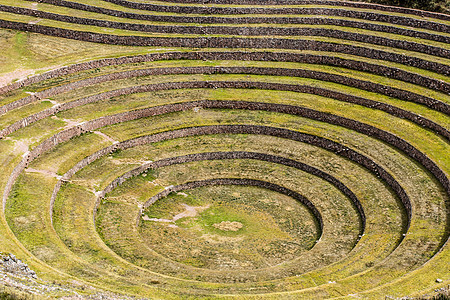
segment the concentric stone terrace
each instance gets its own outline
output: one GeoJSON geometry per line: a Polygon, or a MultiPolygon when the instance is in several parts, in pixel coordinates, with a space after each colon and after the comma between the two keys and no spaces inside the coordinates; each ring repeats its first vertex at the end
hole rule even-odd
{"type": "Polygon", "coordinates": [[[2,193],[0,253],[12,253],[37,273],[36,283],[60,286],[47,292],[49,297],[74,296],[125,298],[269,298],[277,299],[360,298],[374,299],[423,295],[450,285],[449,211],[450,133],[450,15],[364,3],[321,0],[243,0],[186,1],[0,0],[1,73],[0,104],[0,186],[2,193]]]}

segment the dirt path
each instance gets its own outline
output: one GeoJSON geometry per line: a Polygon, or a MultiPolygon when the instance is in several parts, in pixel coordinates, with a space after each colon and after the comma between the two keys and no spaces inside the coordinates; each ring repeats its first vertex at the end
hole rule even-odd
{"type": "Polygon", "coordinates": [[[31,69],[17,69],[17,70],[10,72],[0,76],[0,88],[6,86],[10,84],[15,80],[20,81],[25,79],[29,76],[35,74],[35,71],[31,69]]]}
{"type": "Polygon", "coordinates": [[[61,104],[57,102],[56,101],[45,98],[41,100],[44,101],[48,101],[54,105],[52,106],[56,106],[61,104]]]}
{"type": "Polygon", "coordinates": [[[119,143],[119,141],[114,140],[114,139],[107,135],[99,131],[93,131],[93,133],[94,133],[101,136],[105,139],[112,142],[113,143],[119,143]]]}
{"type": "Polygon", "coordinates": [[[82,124],[83,122],[77,120],[69,119],[62,119],[63,121],[67,123],[66,127],[72,127],[82,124]]]}
{"type": "Polygon", "coordinates": [[[60,179],[62,177],[54,172],[47,170],[36,169],[30,168],[28,168],[24,170],[29,173],[39,173],[50,176],[60,179]]]}
{"type": "Polygon", "coordinates": [[[16,141],[15,143],[14,150],[18,152],[24,152],[24,153],[28,152],[29,148],[29,144],[27,142],[20,140],[22,141],[16,141]]]}
{"type": "MultiPolygon", "coordinates": [[[[80,125],[84,122],[83,121],[70,119],[63,119],[57,117],[57,116],[53,116],[50,118],[57,120],[61,120],[67,123],[66,125],[62,127],[63,130],[80,125]]],[[[54,105],[58,105],[58,103],[51,101],[54,105]]]]}
{"type": "Polygon", "coordinates": [[[28,24],[36,24],[42,21],[41,19],[36,19],[38,20],[29,21],[28,24]]]}
{"type": "Polygon", "coordinates": [[[143,220],[150,221],[159,222],[170,223],[174,223],[178,220],[182,218],[189,217],[194,217],[198,215],[198,213],[199,213],[210,207],[210,205],[209,204],[204,206],[190,206],[186,204],[181,204],[185,207],[185,211],[182,212],[176,215],[171,219],[167,219],[149,218],[147,215],[143,216],[143,220]]]}

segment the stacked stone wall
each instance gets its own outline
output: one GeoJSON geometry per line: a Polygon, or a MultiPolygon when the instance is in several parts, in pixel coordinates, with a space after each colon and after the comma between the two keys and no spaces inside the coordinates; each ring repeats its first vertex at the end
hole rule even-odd
{"type": "MultiPolygon", "coordinates": [[[[414,15],[436,19],[445,20],[450,20],[450,15],[426,11],[399,7],[387,6],[370,3],[366,3],[347,1],[282,1],[272,0],[261,2],[257,0],[244,0],[237,3],[243,5],[309,5],[313,4],[320,5],[329,5],[378,10],[381,12],[394,12],[414,15]],[[291,4],[287,2],[292,2],[291,4]]],[[[111,10],[70,1],[60,0],[37,0],[37,2],[61,6],[100,13],[111,14],[118,17],[129,18],[127,15],[122,15],[120,10],[111,10]]],[[[167,1],[169,2],[178,3],[218,4],[237,4],[233,0],[203,0],[199,1],[193,0],[176,0],[174,1],[167,1]]],[[[408,17],[404,16],[386,19],[386,18],[391,16],[388,13],[378,18],[384,18],[382,19],[389,23],[403,22],[407,21],[408,17]]],[[[146,16],[150,17],[150,15],[131,13],[127,13],[130,15],[146,16]]],[[[337,10],[330,10],[329,15],[337,10]]],[[[321,8],[322,11],[327,8],[321,8]]],[[[25,0],[28,1],[36,1],[34,0],[25,0]]],[[[353,10],[347,10],[350,12],[353,10]]]]}
{"type": "MultiPolygon", "coordinates": [[[[71,109],[79,106],[109,99],[115,97],[137,93],[175,89],[198,88],[229,88],[252,89],[260,89],[282,91],[288,91],[312,94],[347,102],[362,105],[366,107],[378,109],[395,116],[407,119],[421,126],[429,129],[439,134],[450,141],[450,135],[449,131],[440,125],[430,120],[405,110],[380,102],[325,89],[317,87],[276,83],[232,81],[224,81],[202,82],[186,82],[164,83],[130,87],[98,94],[58,105],[29,116],[16,122],[0,131],[0,138],[3,138],[12,133],[33,123],[62,111],[71,109]]],[[[194,102],[172,105],[180,105],[180,109],[184,110],[192,105],[196,105],[213,108],[220,108],[223,106],[230,109],[236,108],[253,109],[252,105],[256,105],[255,108],[264,109],[264,105],[270,105],[265,103],[234,101],[194,101],[194,102]]],[[[130,112],[135,114],[148,112],[156,109],[154,107],[130,112]]],[[[201,66],[197,70],[201,73],[205,73],[201,66]]],[[[187,70],[180,69],[179,71],[185,72],[187,70]]],[[[275,104],[270,104],[273,108],[275,104]]],[[[444,107],[449,107],[445,103],[444,107]]]]}
{"type": "Polygon", "coordinates": [[[155,169],[175,164],[179,164],[197,161],[210,160],[237,159],[250,159],[271,162],[295,168],[309,173],[327,181],[332,184],[351,200],[358,212],[362,224],[360,232],[360,236],[364,233],[366,220],[365,213],[359,200],[353,192],[340,181],[334,177],[316,168],[294,160],[278,156],[261,153],[237,151],[239,152],[215,152],[199,153],[176,157],[169,158],[154,162],[148,163],[127,172],[114,180],[100,193],[99,197],[102,198],[118,186],[130,178],[137,176],[150,169],[155,169]]]}
{"type": "MultiPolygon", "coordinates": [[[[314,36],[327,37],[361,42],[419,52],[431,55],[444,57],[448,58],[450,55],[448,50],[434,46],[412,42],[397,40],[378,36],[356,33],[333,29],[321,28],[303,28],[281,27],[266,27],[262,26],[256,27],[206,26],[208,27],[173,25],[155,25],[126,23],[76,17],[17,7],[0,5],[0,11],[32,16],[40,18],[84,25],[95,26],[135,31],[150,32],[173,34],[194,34],[201,35],[205,34],[212,35],[259,36],[314,36]]],[[[435,36],[434,38],[444,40],[449,43],[449,38],[442,36],[435,36]]],[[[338,26],[344,26],[341,24],[335,24],[338,26]]],[[[412,36],[416,36],[421,34],[419,33],[412,36]]]]}
{"type": "MultiPolygon", "coordinates": [[[[198,6],[182,6],[170,5],[170,6],[146,3],[139,3],[120,0],[104,0],[115,4],[135,9],[168,13],[191,14],[203,14],[208,15],[215,14],[228,15],[251,14],[270,14],[293,15],[328,15],[369,20],[381,22],[385,22],[413,27],[420,27],[432,30],[447,28],[448,31],[448,26],[444,24],[421,20],[404,16],[400,16],[363,11],[337,8],[325,8],[321,7],[317,8],[303,7],[278,7],[274,8],[268,7],[216,7],[210,6],[206,7],[198,6]]],[[[444,17],[440,14],[433,14],[433,16],[444,17]]]]}
{"type": "MultiPolygon", "coordinates": [[[[264,126],[248,125],[217,125],[211,126],[183,129],[173,132],[167,132],[142,139],[148,142],[163,138],[176,138],[190,135],[231,133],[236,134],[264,134],[308,143],[326,149],[360,164],[386,182],[399,197],[407,213],[409,226],[412,214],[411,204],[408,196],[398,182],[383,168],[367,157],[336,142],[321,137],[285,129],[264,126]]],[[[343,126],[379,139],[396,147],[420,163],[437,178],[449,195],[450,193],[449,183],[445,174],[438,166],[422,153],[405,141],[389,133],[369,125],[341,117],[308,109],[277,104],[263,104],[277,107],[276,111],[295,114],[337,125],[343,126]]],[[[162,114],[191,108],[184,104],[173,104],[144,110],[128,112],[101,118],[87,122],[82,125],[60,132],[42,143],[25,156],[20,165],[11,175],[4,193],[6,198],[9,193],[13,184],[23,169],[27,166],[28,162],[34,159],[41,154],[48,151],[58,144],[85,132],[97,129],[101,127],[154,115],[162,114]]],[[[128,142],[127,146],[139,145],[136,139],[128,142]]],[[[257,103],[255,109],[261,109],[261,103],[257,103]]]]}
{"type": "MultiPolygon", "coordinates": [[[[193,48],[230,48],[275,49],[306,50],[332,52],[348,54],[394,62],[436,72],[445,75],[450,75],[450,66],[443,64],[424,60],[419,58],[358,46],[329,42],[310,40],[282,39],[283,38],[243,38],[221,37],[203,37],[193,38],[130,36],[113,35],[71,30],[34,24],[0,20],[0,27],[3,28],[39,33],[58,37],[84,41],[108,44],[132,46],[186,47],[193,48]]],[[[448,56],[447,50],[443,49],[442,56],[448,56]]],[[[395,47],[395,45],[385,45],[391,47],[395,47]]]]}
{"type": "MultiPolygon", "coordinates": [[[[447,114],[450,114],[450,106],[444,102],[412,92],[388,86],[345,76],[318,71],[298,69],[255,67],[172,67],[168,68],[157,68],[143,69],[107,74],[70,83],[51,88],[20,99],[0,107],[0,115],[17,108],[39,100],[76,89],[99,83],[115,80],[137,77],[160,75],[187,74],[248,74],[259,75],[280,76],[299,77],[308,78],[331,82],[349,86],[360,89],[385,95],[391,97],[406,101],[418,103],[447,114]]],[[[441,88],[450,91],[450,84],[442,83],[441,88]]],[[[439,84],[437,80],[434,83],[439,84]]]]}
{"type": "MultiPolygon", "coordinates": [[[[27,86],[47,80],[87,70],[109,66],[121,65],[125,64],[149,62],[160,60],[179,60],[183,59],[196,60],[227,60],[294,62],[327,65],[341,67],[367,72],[419,85],[446,93],[450,93],[450,84],[446,82],[395,68],[337,57],[307,54],[271,52],[166,52],[164,53],[154,53],[146,55],[142,55],[123,57],[102,59],[73,65],[46,72],[0,88],[0,95],[27,86]]],[[[5,110],[6,106],[0,107],[0,114],[4,113],[10,109],[5,110]]],[[[42,94],[40,97],[50,96],[55,94],[50,93],[46,95],[42,94]]]]}
{"type": "Polygon", "coordinates": [[[319,225],[320,235],[321,236],[323,232],[323,220],[320,213],[311,201],[302,195],[294,191],[279,185],[265,181],[252,179],[236,178],[216,178],[205,180],[188,182],[180,185],[169,188],[162,192],[152,197],[146,202],[144,204],[137,217],[137,227],[139,223],[143,209],[147,208],[156,201],[162,198],[167,197],[170,193],[207,186],[228,185],[235,185],[254,186],[274,191],[285,195],[295,199],[305,205],[314,216],[319,225]]]}
{"type": "Polygon", "coordinates": [[[380,4],[349,1],[339,1],[317,0],[267,0],[262,3],[258,0],[242,0],[238,1],[234,0],[159,0],[162,2],[177,3],[206,4],[219,4],[260,5],[314,5],[324,5],[341,6],[357,8],[372,9],[382,11],[402,13],[444,20],[450,20],[450,16],[446,14],[402,7],[382,5],[380,4]]]}

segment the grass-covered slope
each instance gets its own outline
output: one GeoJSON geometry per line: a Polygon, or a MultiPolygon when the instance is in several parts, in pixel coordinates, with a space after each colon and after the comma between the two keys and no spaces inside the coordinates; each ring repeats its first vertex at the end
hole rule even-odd
{"type": "Polygon", "coordinates": [[[352,298],[375,299],[442,293],[450,283],[449,221],[450,113],[450,19],[448,15],[365,3],[330,1],[297,1],[261,3],[249,0],[238,4],[220,0],[206,5],[190,1],[16,1],[0,0],[0,131],[0,187],[2,202],[0,229],[0,286],[5,292],[39,298],[72,296],[86,297],[178,299],[183,298],[301,299],[352,298]],[[32,271],[16,267],[24,260],[32,271]]]}

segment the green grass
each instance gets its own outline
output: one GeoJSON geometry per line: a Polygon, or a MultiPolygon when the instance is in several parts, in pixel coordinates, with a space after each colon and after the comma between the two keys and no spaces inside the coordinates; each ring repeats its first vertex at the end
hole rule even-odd
{"type": "Polygon", "coordinates": [[[40,101],[42,102],[33,103],[15,110],[13,114],[7,114],[3,116],[0,122],[0,124],[1,128],[5,128],[10,125],[14,124],[14,123],[23,119],[33,114],[52,107],[53,105],[51,102],[47,101],[40,101]]]}
{"type": "MultiPolygon", "coordinates": [[[[185,35],[180,34],[150,33],[130,31],[118,29],[104,28],[100,28],[93,26],[74,24],[69,24],[59,21],[45,20],[41,20],[38,25],[42,25],[66,29],[82,31],[125,36],[137,36],[160,37],[185,37],[185,35]]],[[[381,50],[387,50],[396,53],[421,58],[432,61],[436,61],[449,64],[449,60],[444,58],[438,58],[431,55],[400,49],[374,45],[366,43],[329,38],[317,37],[298,37],[272,36],[275,38],[282,38],[300,40],[310,40],[323,41],[340,44],[345,44],[366,47],[381,50]]],[[[26,16],[21,16],[9,13],[0,12],[0,15],[2,19],[10,21],[27,23],[35,20],[37,18],[26,16]]],[[[212,37],[232,37],[225,35],[217,34],[215,35],[208,35],[212,37]]],[[[189,37],[201,37],[205,35],[193,35],[189,37]]],[[[257,39],[262,37],[254,37],[257,39]]],[[[406,37],[402,37],[403,40],[406,37]]]]}
{"type": "Polygon", "coordinates": [[[0,299],[3,300],[22,300],[31,299],[31,297],[25,294],[14,292],[12,292],[0,291],[0,299]]]}
{"type": "Polygon", "coordinates": [[[66,125],[66,122],[58,119],[52,118],[47,118],[49,119],[44,119],[40,121],[30,125],[19,131],[12,133],[9,137],[16,140],[22,140],[29,144],[32,148],[37,145],[45,139],[48,138],[56,133],[63,127],[66,125]]]}
{"type": "MultiPolygon", "coordinates": [[[[245,205],[241,208],[247,207],[244,203],[249,203],[248,205],[253,201],[257,201],[256,207],[268,207],[265,209],[277,211],[277,214],[283,213],[284,205],[278,209],[264,203],[271,200],[258,201],[259,197],[255,198],[241,197],[227,193],[214,193],[215,188],[209,188],[213,193],[204,192],[206,188],[202,188],[196,195],[203,201],[187,199],[182,196],[171,197],[167,199],[160,200],[160,204],[154,207],[157,211],[153,212],[153,207],[149,208],[148,212],[153,217],[157,216],[166,218],[170,218],[177,214],[181,208],[179,205],[185,201],[190,205],[201,206],[213,200],[219,207],[204,210],[199,216],[198,220],[193,219],[192,222],[182,224],[186,220],[182,219],[174,223],[188,230],[193,229],[193,237],[203,232],[206,234],[212,234],[216,231],[210,228],[206,229],[207,225],[211,225],[210,222],[223,221],[228,218],[231,221],[241,221],[252,228],[257,224],[263,222],[268,222],[272,219],[261,219],[261,215],[256,211],[250,214],[244,210],[236,211],[228,203],[231,201],[237,201],[235,205],[245,205]],[[214,217],[209,215],[211,212],[216,213],[214,217]],[[198,234],[199,228],[196,224],[203,228],[198,234]],[[163,203],[169,203],[168,206],[163,203]],[[205,196],[198,196],[201,195],[205,194],[205,196]]],[[[133,239],[124,239],[123,234],[120,238],[117,234],[127,232],[131,235],[131,231],[125,228],[132,226],[133,222],[126,224],[127,221],[134,220],[136,215],[135,200],[142,199],[141,194],[151,190],[138,183],[143,179],[136,178],[128,182],[109,195],[107,199],[101,205],[100,215],[104,221],[97,225],[101,230],[102,235],[105,239],[105,242],[112,247],[117,252],[129,259],[136,260],[142,255],[142,246],[138,246],[136,241],[131,249],[129,244],[133,239]],[[133,248],[135,253],[140,254],[133,254],[129,253],[133,248]],[[116,211],[121,211],[121,215],[117,215],[116,211]],[[125,240],[127,244],[124,244],[125,240]]],[[[164,172],[155,172],[160,174],[156,181],[166,185],[167,179],[163,177],[175,178],[174,174],[180,174],[179,170],[194,167],[193,171],[187,173],[191,174],[187,180],[183,174],[177,181],[180,183],[188,180],[211,177],[208,173],[215,174],[220,177],[229,175],[230,171],[225,170],[240,170],[240,174],[247,174],[252,177],[258,174],[258,169],[265,170],[261,168],[265,163],[249,162],[246,164],[235,162],[212,162],[207,164],[203,163],[197,163],[185,165],[178,167],[177,166],[164,168],[164,172]],[[235,167],[226,167],[231,164],[235,167]],[[219,175],[219,170],[222,170],[219,175]]],[[[251,230],[241,233],[247,235],[251,238],[257,236],[265,236],[266,239],[276,233],[267,235],[263,228],[258,231],[251,230]]],[[[170,250],[169,244],[176,242],[172,239],[168,238],[166,243],[159,244],[151,248],[167,246],[164,251],[160,251],[166,255],[170,252],[172,255],[176,255],[170,251],[176,250],[173,246],[170,250]]],[[[190,249],[196,249],[196,247],[191,248],[192,244],[188,242],[188,236],[184,235],[177,238],[179,238],[187,243],[186,246],[179,246],[178,249],[186,247],[190,249]]],[[[156,230],[151,230],[152,226],[145,231],[145,236],[152,234],[152,236],[158,235],[158,231],[162,235],[164,231],[156,230]]],[[[280,201],[273,198],[274,193],[263,191],[264,196],[275,201],[280,201]]],[[[151,243],[156,242],[154,238],[143,239],[151,243]]],[[[353,210],[348,217],[352,219],[356,217],[353,210]]],[[[158,228],[165,225],[151,224],[158,228]]],[[[277,174],[273,173],[270,177],[277,178],[277,174]]],[[[329,238],[333,239],[333,237],[329,236],[324,238],[325,242],[329,238]]],[[[142,225],[151,226],[142,220],[142,225]]],[[[170,228],[165,227],[167,234],[169,234],[170,228]]],[[[351,238],[349,235],[350,241],[348,246],[352,247],[351,238]]],[[[324,201],[321,205],[325,206],[329,205],[324,201]]],[[[224,236],[235,235],[234,233],[229,233],[224,236]]],[[[299,178],[306,179],[297,175],[293,178],[299,178]]],[[[167,184],[175,184],[175,182],[168,182],[167,184]]],[[[249,205],[245,210],[251,209],[249,205]]],[[[286,203],[286,197],[282,198],[286,203]]],[[[240,235],[239,231],[235,233],[240,235]]],[[[221,187],[218,191],[223,190],[221,187]]],[[[153,193],[159,192],[154,190],[153,193]]],[[[313,194],[317,194],[316,190],[313,194]]],[[[160,238],[164,238],[163,234],[160,238]]],[[[229,192],[229,189],[224,190],[229,192]]],[[[340,235],[342,240],[343,235],[340,235]]],[[[237,189],[242,191],[244,189],[237,189]]]]}
{"type": "MultiPolygon", "coordinates": [[[[356,28],[352,28],[340,26],[314,25],[292,24],[269,24],[271,25],[264,24],[263,26],[289,28],[322,28],[342,30],[348,32],[366,34],[390,38],[423,43],[444,48],[448,46],[444,43],[433,41],[419,39],[412,37],[403,36],[382,32],[372,31],[356,28]]],[[[118,22],[137,24],[155,24],[155,22],[151,22],[138,20],[118,18],[105,15],[86,12],[43,4],[40,5],[40,10],[53,13],[86,18],[97,19],[101,19],[118,22]]],[[[228,26],[239,27],[258,27],[262,24],[254,24],[246,25],[238,24],[228,25],[228,26]]],[[[14,6],[25,7],[29,7],[29,2],[20,2],[14,4],[14,6]]],[[[185,24],[185,26],[204,26],[208,27],[208,24],[197,24],[185,24]]],[[[178,26],[181,24],[175,23],[161,23],[167,26],[178,26]]],[[[213,26],[221,26],[220,24],[210,24],[213,26]]],[[[10,4],[6,0],[6,5],[10,4]]],[[[227,25],[222,25],[222,26],[227,27],[227,25]]]]}
{"type": "MultiPolygon", "coordinates": [[[[274,137],[248,134],[226,134],[186,137],[116,151],[91,163],[62,185],[53,208],[53,221],[49,216],[51,195],[57,180],[54,175],[63,175],[80,160],[112,143],[96,133],[87,133],[60,144],[30,163],[29,167],[46,172],[37,173],[27,169],[19,176],[6,203],[6,211],[0,218],[0,252],[15,254],[37,272],[41,283],[55,282],[68,290],[51,293],[48,297],[61,297],[72,291],[88,296],[105,291],[156,299],[295,298],[359,297],[371,299],[422,295],[446,286],[450,279],[444,266],[448,265],[450,254],[448,245],[437,253],[448,233],[448,197],[435,179],[416,162],[385,143],[348,129],[292,115],[258,111],[201,109],[150,117],[98,129],[113,139],[121,141],[139,136],[194,126],[233,124],[250,124],[280,127],[326,137],[366,155],[386,169],[405,190],[412,202],[413,216],[410,229],[400,244],[405,215],[401,204],[392,191],[373,174],[355,163],[315,146],[274,137]],[[95,195],[116,178],[147,161],[209,151],[252,151],[282,156],[307,163],[336,177],[354,192],[363,205],[367,218],[366,234],[358,241],[359,218],[351,202],[328,182],[299,170],[271,163],[252,160],[199,161],[152,170],[128,180],[111,192],[101,201],[94,221],[93,216],[97,199],[95,195]],[[196,215],[183,217],[172,222],[136,221],[142,204],[168,186],[196,180],[232,177],[265,180],[297,191],[312,201],[323,215],[325,232],[317,244],[317,225],[309,212],[300,204],[289,197],[255,187],[233,186],[204,187],[162,198],[143,212],[150,218],[170,219],[187,210],[185,205],[198,207],[196,215]],[[239,223],[243,226],[236,231],[224,231],[219,225],[227,221],[239,223]]],[[[392,133],[406,140],[429,157],[446,173],[450,173],[449,144],[445,139],[413,123],[380,111],[307,94],[279,91],[231,89],[180,89],[122,96],[62,112],[19,130],[0,142],[0,190],[4,190],[9,176],[25,152],[71,124],[131,110],[166,104],[206,99],[215,100],[258,101],[302,106],[360,121],[392,133]]],[[[8,80],[14,80],[66,65],[101,58],[169,51],[197,51],[201,49],[189,49],[101,45],[0,29],[0,75],[18,69],[8,80]]],[[[188,66],[235,66],[297,68],[347,76],[406,90],[450,103],[449,95],[423,87],[359,71],[313,64],[276,62],[174,60],[126,64],[83,71],[34,84],[0,96],[0,105],[10,103],[37,91],[105,74],[146,68],[188,66]]],[[[341,85],[302,78],[235,74],[207,75],[201,74],[152,76],[112,81],[73,90],[50,98],[61,104],[101,92],[130,86],[163,82],[227,80],[307,84],[390,104],[425,117],[449,129],[448,116],[420,105],[341,85]]],[[[287,52],[332,56],[394,67],[447,82],[448,76],[395,63],[343,54],[313,51],[261,49],[256,51],[287,52]]],[[[50,106],[52,102],[44,100],[12,111],[0,117],[1,128],[50,106]]],[[[446,64],[450,60],[404,50],[318,37],[301,39],[356,45],[408,55],[446,64]]],[[[39,24],[123,35],[129,32],[42,20],[39,24]]],[[[446,47],[441,44],[414,38],[343,27],[344,31],[365,33],[446,47]]],[[[66,14],[77,14],[74,10],[38,3],[38,9],[66,14]]],[[[100,1],[78,0],[78,2],[133,12],[137,11],[100,1]]],[[[123,19],[80,11],[79,16],[119,21],[123,19]]],[[[2,13],[1,18],[30,21],[36,18],[2,13]]],[[[20,294],[11,289],[0,289],[0,296],[20,294]]],[[[17,5],[31,7],[31,2],[18,1],[17,5]]],[[[311,27],[282,24],[273,27],[311,27]]],[[[225,49],[202,49],[202,51],[229,51],[225,49]]],[[[179,35],[149,34],[148,36],[175,36],[179,35]]],[[[134,23],[151,23],[129,20],[134,23]]]]}
{"type": "Polygon", "coordinates": [[[150,48],[129,47],[110,45],[100,45],[92,43],[75,41],[31,33],[26,33],[10,30],[0,29],[1,35],[2,58],[9,63],[0,64],[0,73],[6,73],[17,69],[34,70],[38,73],[57,68],[62,66],[105,57],[117,57],[132,54],[143,54],[153,50],[150,48]],[[18,47],[17,40],[21,40],[21,44],[30,51],[25,52],[25,56],[18,55],[14,49],[18,47]]]}
{"type": "Polygon", "coordinates": [[[73,147],[71,143],[66,143],[60,144],[54,148],[52,152],[47,153],[41,156],[32,163],[30,167],[37,169],[47,170],[62,175],[80,160],[84,158],[86,152],[94,152],[111,144],[109,141],[105,141],[104,138],[96,134],[91,133],[87,133],[75,138],[71,142],[77,144],[76,148],[73,147]]]}
{"type": "MultiPolygon", "coordinates": [[[[255,121],[265,123],[283,123],[290,128],[295,127],[295,124],[302,124],[302,122],[298,123],[293,120],[299,118],[293,117],[283,116],[274,114],[258,112],[235,112],[231,114],[234,121],[239,120],[240,122],[247,123],[246,119],[250,118],[249,120],[253,118],[255,121]]],[[[135,128],[141,130],[145,128],[148,130],[150,129],[148,125],[152,124],[157,128],[163,126],[166,130],[168,129],[163,121],[166,118],[171,118],[171,115],[167,115],[155,119],[161,119],[157,123],[151,122],[153,123],[147,123],[146,127],[141,125],[144,120],[135,121],[124,124],[128,126],[134,123],[141,124],[135,128]]],[[[204,120],[207,120],[208,116],[213,116],[218,113],[213,111],[209,112],[206,110],[201,112],[202,117],[201,121],[203,125],[204,120]]],[[[115,159],[119,159],[124,156],[126,151],[123,151],[112,156],[115,159]]],[[[126,131],[124,129],[120,129],[116,126],[110,126],[110,128],[115,128],[115,131],[119,131],[122,132],[122,136],[126,131]]],[[[219,113],[216,118],[222,122],[226,121],[225,115],[221,117],[219,113]]],[[[189,120],[195,120],[195,118],[192,118],[192,113],[187,113],[185,117],[189,120]]],[[[79,139],[74,139],[72,142],[76,144],[81,142],[79,139]]],[[[316,130],[321,127],[317,127],[318,124],[312,127],[316,130]]],[[[380,148],[378,147],[372,147],[379,152],[380,148]]],[[[301,128],[306,128],[304,123],[301,128]]],[[[342,137],[342,133],[340,133],[341,139],[342,137]]],[[[388,157],[392,157],[391,153],[388,157]]],[[[74,150],[78,147],[73,147],[74,150]]],[[[172,151],[167,152],[172,154],[172,151]]],[[[327,127],[333,127],[332,125],[327,127]]],[[[71,147],[68,144],[67,147],[71,147]]],[[[379,153],[378,155],[384,155],[379,153]]],[[[140,132],[141,135],[143,132],[140,132]]],[[[330,132],[329,130],[326,132],[330,132]]]]}
{"type": "MultiPolygon", "coordinates": [[[[225,268],[217,265],[217,259],[210,255],[215,254],[224,248],[224,255],[238,260],[242,263],[240,267],[253,268],[259,265],[264,266],[272,261],[281,262],[277,255],[282,255],[284,259],[301,255],[302,251],[313,246],[315,242],[314,234],[310,231],[314,228],[314,222],[307,212],[298,208],[288,214],[293,219],[291,228],[285,228],[286,224],[277,220],[286,220],[286,212],[272,205],[265,205],[260,200],[267,200],[283,199],[285,203],[294,204],[285,197],[280,197],[272,192],[264,191],[258,193],[252,187],[233,188],[234,193],[228,188],[218,188],[200,189],[195,191],[197,199],[201,191],[202,202],[190,200],[183,196],[171,196],[166,199],[162,199],[159,210],[164,210],[172,215],[177,211],[184,211],[183,204],[193,205],[202,207],[211,206],[198,213],[198,217],[185,217],[174,222],[178,229],[169,227],[163,223],[159,224],[149,221],[141,221],[143,239],[155,249],[163,247],[167,250],[161,252],[183,263],[192,256],[197,258],[203,268],[225,268]],[[219,229],[213,226],[227,221],[241,223],[243,227],[236,231],[228,231],[219,229]],[[280,252],[285,242],[291,246],[289,253],[280,252]],[[166,232],[158,238],[166,241],[161,243],[155,240],[155,232],[166,232]],[[301,223],[293,225],[294,216],[300,216],[301,223]],[[210,241],[211,245],[200,246],[206,241],[210,241]],[[294,228],[302,228],[301,232],[295,232],[294,228]],[[261,246],[266,244],[271,245],[265,248],[261,246]],[[181,257],[187,251],[188,255],[181,257]],[[252,250],[257,252],[252,255],[252,250]],[[309,237],[309,243],[305,242],[309,237]],[[174,247],[177,243],[179,247],[174,247]],[[253,262],[253,266],[248,264],[253,262]],[[238,249],[239,253],[234,252],[238,249]]],[[[154,217],[153,211],[158,208],[150,207],[145,213],[154,217]]],[[[235,265],[228,265],[229,268],[240,268],[235,265]]],[[[170,218],[166,215],[162,214],[161,218],[170,218]]]]}
{"type": "MultiPolygon", "coordinates": [[[[402,81],[390,79],[385,77],[364,72],[360,72],[343,68],[310,64],[294,63],[282,62],[284,63],[262,62],[239,62],[235,61],[229,62],[219,61],[207,62],[186,60],[184,61],[173,61],[155,62],[151,63],[151,68],[164,67],[184,67],[219,66],[233,66],[258,67],[274,68],[299,69],[322,72],[344,76],[350,78],[354,78],[420,94],[448,103],[450,100],[449,96],[444,93],[435,91],[421,86],[406,83],[402,81]]],[[[232,74],[228,75],[220,74],[209,75],[193,74],[184,74],[180,75],[159,75],[117,80],[96,84],[92,86],[82,88],[69,92],[65,93],[60,96],[54,96],[51,98],[60,102],[67,101],[67,96],[74,98],[112,89],[134,85],[150,82],[154,83],[180,81],[176,78],[186,78],[185,80],[200,78],[207,80],[217,80],[221,78],[231,78],[228,80],[233,80],[233,78],[244,78],[248,80],[252,80],[259,79],[264,81],[269,80],[276,82],[289,82],[293,83],[297,81],[301,82],[302,78],[279,76],[266,76],[246,74],[232,74]]],[[[324,87],[331,86],[340,86],[330,82],[320,82],[324,87]]],[[[316,82],[316,80],[308,79],[302,79],[306,81],[316,82]]],[[[349,89],[356,90],[356,88],[344,87],[349,89]]],[[[443,81],[448,78],[442,78],[443,81]]],[[[364,93],[362,90],[358,92],[364,93]]],[[[130,70],[130,67],[125,70],[130,70]]]]}
{"type": "MultiPolygon", "coordinates": [[[[138,13],[150,13],[148,12],[142,12],[142,10],[133,9],[118,5],[106,2],[98,2],[90,0],[78,0],[74,2],[76,2],[95,6],[124,11],[138,13]]],[[[296,5],[288,7],[311,7],[315,8],[320,7],[327,8],[336,8],[336,6],[319,5],[296,5]]],[[[359,11],[366,11],[370,12],[370,9],[366,9],[352,8],[342,7],[340,8],[359,11]]],[[[152,12],[152,14],[177,15],[174,13],[152,12]]],[[[403,14],[393,12],[389,12],[389,15],[393,15],[406,16],[403,14]]],[[[211,5],[209,6],[228,7],[231,5],[211,5]]],[[[446,23],[446,21],[440,20],[436,20],[434,21],[446,23]]],[[[164,5],[170,5],[170,3],[164,2],[164,5]]],[[[413,16],[413,18],[422,18],[419,16],[413,16]]],[[[202,16],[200,15],[191,14],[194,16],[202,16]]],[[[178,3],[174,5],[184,5],[178,3]]],[[[272,7],[270,6],[264,5],[264,7],[272,7]]],[[[430,17],[425,19],[432,20],[430,17]]],[[[193,4],[185,4],[189,6],[193,4]]],[[[279,6],[271,6],[274,7],[281,7],[279,6]]],[[[245,15],[238,15],[241,16],[247,16],[245,15]]],[[[267,16],[266,14],[261,16],[267,16]]],[[[220,15],[223,16],[228,16],[226,15],[220,15]]],[[[209,4],[204,4],[207,6],[209,4]]],[[[379,12],[382,13],[384,12],[379,12]]],[[[281,15],[276,15],[279,16],[281,15]]]]}

